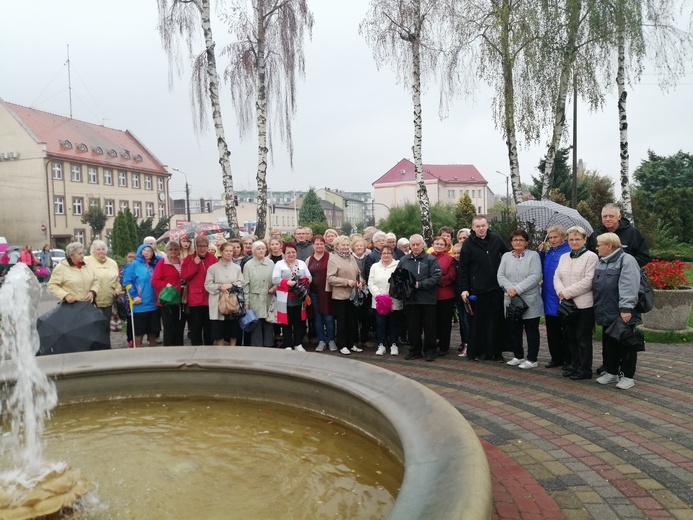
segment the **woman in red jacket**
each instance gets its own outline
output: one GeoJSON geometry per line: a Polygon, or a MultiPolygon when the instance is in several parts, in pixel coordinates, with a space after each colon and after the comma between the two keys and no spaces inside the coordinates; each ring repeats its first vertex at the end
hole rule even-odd
{"type": "Polygon", "coordinates": [[[170,286],[175,287],[180,295],[182,290],[181,280],[181,273],[182,263],[180,259],[180,244],[176,241],[169,241],[166,247],[166,257],[157,263],[152,276],[151,282],[155,290],[156,304],[160,308],[163,327],[163,346],[182,346],[185,321],[181,304],[162,304],[159,300],[160,294],[163,289],[170,286]]]}
{"type": "Polygon", "coordinates": [[[195,252],[185,258],[182,268],[182,278],[188,283],[188,322],[189,336],[193,346],[204,345],[212,345],[211,325],[209,311],[209,294],[204,286],[207,270],[218,261],[214,254],[209,251],[209,240],[207,236],[197,236],[195,240],[195,252]]]}
{"type": "Polygon", "coordinates": [[[455,299],[455,283],[457,275],[457,264],[453,256],[449,254],[450,244],[447,239],[440,236],[434,237],[432,255],[437,259],[442,271],[442,276],[437,288],[436,321],[436,339],[439,356],[443,356],[448,354],[450,347],[452,321],[455,299]]]}

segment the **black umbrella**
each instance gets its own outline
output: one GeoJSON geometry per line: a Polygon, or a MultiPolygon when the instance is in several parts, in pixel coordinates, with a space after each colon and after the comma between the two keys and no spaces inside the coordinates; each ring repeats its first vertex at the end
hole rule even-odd
{"type": "Polygon", "coordinates": [[[37,321],[37,329],[40,339],[40,347],[38,355],[58,354],[106,349],[110,348],[110,334],[107,328],[107,318],[91,304],[87,302],[76,302],[71,304],[62,303],[39,317],[37,321]]]}

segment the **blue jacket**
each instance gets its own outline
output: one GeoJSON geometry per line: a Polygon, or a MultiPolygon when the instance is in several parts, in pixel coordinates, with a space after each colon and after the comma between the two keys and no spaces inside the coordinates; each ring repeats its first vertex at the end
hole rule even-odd
{"type": "Polygon", "coordinates": [[[557,269],[559,262],[561,256],[565,254],[570,253],[571,249],[567,241],[565,241],[556,248],[551,248],[547,251],[540,253],[542,258],[543,274],[542,294],[544,305],[544,311],[545,315],[554,316],[558,316],[558,309],[560,302],[554,287],[554,275],[557,269]]]}
{"type": "Polygon", "coordinates": [[[142,303],[133,306],[132,313],[142,313],[156,310],[156,297],[154,288],[151,283],[152,275],[156,264],[159,260],[156,253],[151,246],[147,244],[143,244],[138,248],[135,260],[126,266],[123,272],[123,286],[127,288],[128,285],[132,285],[128,290],[129,298],[141,297],[142,303]],[[148,265],[142,251],[148,246],[155,254],[148,265]]]}

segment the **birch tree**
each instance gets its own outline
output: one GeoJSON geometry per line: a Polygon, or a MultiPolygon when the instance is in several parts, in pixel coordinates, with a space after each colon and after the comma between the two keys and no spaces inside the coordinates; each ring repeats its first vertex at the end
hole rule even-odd
{"type": "Polygon", "coordinates": [[[219,77],[216,64],[215,45],[211,23],[210,0],[157,0],[159,17],[158,29],[162,44],[169,60],[169,86],[172,86],[174,73],[181,75],[184,69],[180,53],[180,40],[182,40],[189,55],[193,55],[194,40],[201,30],[205,46],[204,50],[195,57],[192,64],[191,93],[191,103],[196,131],[202,131],[207,125],[207,102],[211,108],[224,189],[225,209],[229,225],[233,232],[238,236],[238,222],[234,200],[234,191],[230,160],[231,154],[226,141],[222,117],[219,92],[219,77]]]}
{"type": "Polygon", "coordinates": [[[430,74],[435,71],[440,54],[442,35],[445,31],[446,18],[443,2],[439,0],[371,0],[369,11],[366,18],[361,22],[359,30],[371,47],[378,67],[389,61],[397,73],[397,78],[411,89],[414,112],[414,136],[413,153],[423,238],[429,244],[433,241],[433,231],[431,221],[429,197],[423,179],[422,140],[422,110],[421,99],[422,77],[430,74]]]}
{"type": "Polygon", "coordinates": [[[267,165],[268,151],[272,157],[272,137],[275,131],[285,143],[293,168],[293,157],[292,120],[296,112],[296,81],[305,75],[304,51],[303,46],[306,36],[311,37],[314,19],[306,0],[234,0],[225,16],[229,26],[229,31],[236,41],[225,48],[223,52],[231,60],[225,71],[225,78],[230,84],[233,102],[239,124],[241,138],[250,134],[255,120],[258,142],[257,182],[258,198],[256,234],[262,238],[266,233],[267,207],[267,165]]]}

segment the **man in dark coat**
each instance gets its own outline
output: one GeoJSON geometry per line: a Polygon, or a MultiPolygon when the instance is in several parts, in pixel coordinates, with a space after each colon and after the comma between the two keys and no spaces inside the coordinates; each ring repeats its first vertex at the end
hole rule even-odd
{"type": "Polygon", "coordinates": [[[472,295],[477,298],[471,302],[474,314],[470,319],[470,331],[467,355],[468,360],[489,360],[504,361],[502,353],[505,348],[505,329],[503,303],[503,292],[496,279],[502,256],[509,250],[502,238],[489,230],[488,220],[483,216],[475,216],[472,222],[472,230],[469,237],[464,242],[459,262],[457,286],[463,300],[467,302],[472,295]]]}
{"type": "Polygon", "coordinates": [[[409,352],[404,358],[408,360],[419,359],[425,355],[426,361],[434,361],[436,354],[436,309],[437,299],[436,290],[442,276],[442,270],[436,258],[425,251],[425,244],[422,235],[416,234],[410,237],[411,252],[403,257],[399,262],[399,266],[411,272],[416,280],[414,290],[408,300],[404,304],[408,325],[410,347],[409,352]],[[422,332],[424,336],[423,343],[421,338],[422,332]]]}
{"type": "Polygon", "coordinates": [[[638,230],[632,225],[628,219],[622,217],[619,206],[614,203],[607,203],[602,210],[602,226],[596,229],[589,238],[587,244],[588,249],[596,253],[597,237],[604,233],[611,232],[616,234],[621,241],[623,250],[635,258],[640,268],[644,267],[651,259],[648,246],[644,238],[638,230]]]}

